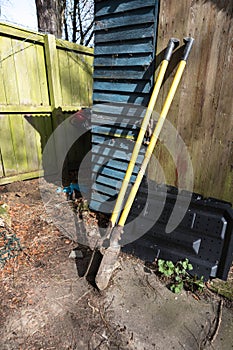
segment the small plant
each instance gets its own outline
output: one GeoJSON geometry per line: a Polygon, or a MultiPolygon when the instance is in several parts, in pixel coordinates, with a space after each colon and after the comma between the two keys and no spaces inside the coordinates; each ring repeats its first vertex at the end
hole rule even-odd
{"type": "Polygon", "coordinates": [[[175,266],[172,261],[165,261],[161,259],[159,259],[158,262],[159,272],[163,275],[167,277],[171,277],[174,273],[175,266]]]}
{"type": "Polygon", "coordinates": [[[191,271],[193,268],[192,264],[190,264],[187,258],[183,261],[179,261],[175,264],[171,261],[167,261],[160,259],[158,261],[158,270],[162,276],[168,277],[171,281],[170,286],[170,290],[175,293],[180,293],[183,288],[190,290],[193,292],[197,290],[201,292],[204,287],[204,280],[203,276],[199,279],[195,276],[191,276],[188,271],[191,271]]]}

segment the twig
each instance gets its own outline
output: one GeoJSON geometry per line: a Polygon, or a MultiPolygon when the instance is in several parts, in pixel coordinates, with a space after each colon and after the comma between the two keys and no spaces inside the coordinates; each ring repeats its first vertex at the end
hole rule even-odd
{"type": "MultiPolygon", "coordinates": [[[[70,232],[67,230],[66,230],[64,226],[59,223],[57,223],[57,226],[60,226],[62,229],[63,230],[67,233],[67,237],[70,237],[70,232]]],[[[61,232],[60,231],[61,235],[61,236],[66,237],[63,233],[63,236],[61,232]]]]}
{"type": "Polygon", "coordinates": [[[90,270],[90,268],[93,262],[94,256],[96,252],[97,241],[94,248],[94,249],[92,253],[91,259],[90,260],[86,271],[83,277],[86,278],[90,270]]]}
{"type": "Polygon", "coordinates": [[[61,283],[66,283],[72,281],[70,282],[77,281],[80,279],[77,277],[73,277],[75,278],[70,278],[59,281],[55,282],[58,283],[60,284],[61,283]]]}
{"type": "Polygon", "coordinates": [[[68,201],[66,200],[64,201],[63,201],[59,203],[54,205],[55,208],[59,208],[61,205],[65,204],[69,203],[67,204],[72,204],[72,201],[68,201]]]}
{"type": "Polygon", "coordinates": [[[216,323],[215,324],[215,328],[210,338],[209,339],[210,343],[212,344],[215,340],[218,334],[220,328],[222,317],[222,315],[223,301],[221,300],[220,299],[218,307],[216,323]]]}
{"type": "Polygon", "coordinates": [[[88,305],[92,310],[94,315],[95,312],[99,312],[99,309],[90,304],[90,303],[89,299],[87,303],[88,305]]]}
{"type": "Polygon", "coordinates": [[[84,297],[89,293],[92,291],[90,290],[88,291],[87,291],[80,297],[75,301],[76,304],[84,297]]]}
{"type": "Polygon", "coordinates": [[[52,197],[45,203],[44,204],[45,207],[49,205],[48,204],[53,200],[53,197],[52,197]]]}
{"type": "Polygon", "coordinates": [[[108,323],[105,318],[100,309],[99,312],[101,318],[109,332],[111,331],[111,330],[108,323]]]}
{"type": "Polygon", "coordinates": [[[105,312],[109,309],[113,302],[115,298],[114,294],[112,297],[112,298],[109,303],[104,309],[104,313],[105,312]]]}
{"type": "Polygon", "coordinates": [[[71,296],[72,294],[71,292],[70,294],[64,295],[60,297],[54,298],[57,300],[66,298],[71,296]]]}

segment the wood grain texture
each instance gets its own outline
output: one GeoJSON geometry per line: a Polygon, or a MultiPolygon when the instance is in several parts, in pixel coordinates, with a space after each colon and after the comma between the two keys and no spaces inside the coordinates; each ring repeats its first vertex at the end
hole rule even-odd
{"type": "MultiPolygon", "coordinates": [[[[195,40],[185,72],[169,113],[168,118],[176,128],[184,141],[191,157],[194,171],[194,191],[202,194],[207,197],[209,196],[233,202],[233,193],[232,189],[233,179],[232,141],[233,129],[233,101],[232,97],[233,65],[233,3],[226,0],[207,0],[203,1],[197,0],[178,1],[174,7],[172,2],[160,1],[157,55],[164,49],[171,34],[180,38],[191,35],[195,40]]],[[[159,144],[154,154],[164,170],[167,184],[177,185],[177,177],[176,168],[165,146],[159,144]]],[[[157,107],[155,111],[159,112],[170,86],[174,73],[172,73],[163,85],[157,107]]],[[[149,174],[152,179],[156,179],[156,167],[151,162],[149,174]]],[[[176,147],[175,140],[172,147],[176,147]]]]}
{"type": "MultiPolygon", "coordinates": [[[[92,75],[93,49],[87,48],[62,40],[57,40],[53,36],[40,34],[0,23],[0,184],[32,178],[42,173],[41,165],[42,153],[46,143],[53,130],[66,116],[64,111],[72,112],[91,105],[92,97],[92,75]]],[[[56,158],[50,161],[56,163],[56,158]]]]}
{"type": "MultiPolygon", "coordinates": [[[[119,0],[115,1],[105,0],[96,3],[95,14],[95,45],[93,99],[92,130],[92,151],[93,191],[94,191],[90,205],[93,209],[107,207],[109,211],[113,209],[114,200],[124,177],[126,169],[132,153],[133,140],[137,136],[139,123],[145,112],[145,106],[147,106],[154,79],[154,63],[156,40],[158,5],[158,0],[132,1],[119,0]]],[[[130,181],[134,181],[139,169],[138,164],[130,181]]],[[[137,159],[140,164],[142,158],[142,152],[137,159]]]]}

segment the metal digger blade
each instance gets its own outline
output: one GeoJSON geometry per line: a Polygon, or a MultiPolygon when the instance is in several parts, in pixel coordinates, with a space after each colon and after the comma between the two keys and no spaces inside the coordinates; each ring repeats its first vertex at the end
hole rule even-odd
{"type": "Polygon", "coordinates": [[[96,284],[99,289],[99,290],[103,290],[107,287],[113,272],[117,266],[116,265],[121,248],[120,244],[119,243],[121,236],[123,232],[123,228],[119,226],[113,228],[111,237],[110,241],[110,245],[105,251],[99,268],[95,279],[96,284]]]}
{"type": "Polygon", "coordinates": [[[110,247],[106,249],[97,274],[95,280],[97,286],[99,290],[103,290],[107,287],[113,272],[117,266],[116,265],[121,248],[120,246],[116,247],[110,247]]]}

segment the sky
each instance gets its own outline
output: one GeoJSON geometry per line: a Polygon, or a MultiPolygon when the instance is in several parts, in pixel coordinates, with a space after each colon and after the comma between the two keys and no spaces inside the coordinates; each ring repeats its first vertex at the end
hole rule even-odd
{"type": "Polygon", "coordinates": [[[0,0],[0,6],[1,10],[0,17],[0,21],[15,24],[26,28],[29,29],[37,30],[37,23],[36,10],[35,1],[33,0],[0,0]]]}

